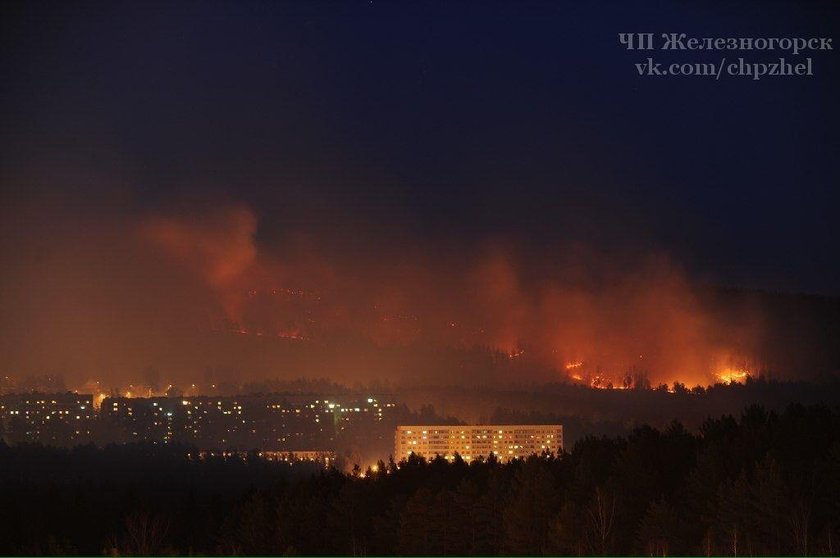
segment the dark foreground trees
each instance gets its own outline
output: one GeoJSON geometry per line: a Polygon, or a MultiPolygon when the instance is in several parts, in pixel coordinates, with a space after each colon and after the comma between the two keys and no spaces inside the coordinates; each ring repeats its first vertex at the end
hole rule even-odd
{"type": "Polygon", "coordinates": [[[738,418],[728,417],[706,421],[696,434],[675,423],[663,431],[641,427],[625,438],[585,438],[562,458],[534,458],[505,465],[492,460],[469,463],[413,458],[399,464],[384,463],[358,476],[268,462],[257,458],[185,460],[186,449],[139,446],[82,447],[69,451],[32,446],[0,447],[0,554],[199,554],[484,555],[505,554],[774,555],[837,554],[840,534],[840,411],[819,407],[792,406],[777,415],[752,406],[738,418]]]}

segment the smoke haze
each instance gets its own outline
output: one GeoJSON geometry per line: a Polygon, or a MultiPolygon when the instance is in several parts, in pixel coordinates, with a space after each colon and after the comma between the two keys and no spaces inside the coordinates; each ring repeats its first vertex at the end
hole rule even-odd
{"type": "Polygon", "coordinates": [[[326,377],[348,382],[379,379],[399,382],[500,383],[563,380],[620,384],[624,377],[646,375],[651,382],[711,384],[717,371],[730,366],[757,371],[762,325],[758,312],[744,312],[733,322],[721,323],[720,314],[704,305],[702,292],[662,253],[644,255],[632,262],[609,258],[577,243],[564,244],[541,256],[551,263],[545,276],[525,273],[514,243],[496,238],[476,243],[454,258],[419,241],[403,250],[387,252],[374,246],[367,257],[348,258],[308,234],[287,234],[281,246],[258,242],[261,220],[254,208],[244,203],[208,202],[166,210],[121,210],[119,214],[36,203],[30,199],[7,207],[5,223],[2,328],[3,369],[13,374],[62,373],[72,386],[94,378],[116,385],[137,380],[149,366],[161,370],[164,378],[183,383],[205,379],[207,369],[228,371],[215,381],[243,382],[267,378],[326,377]]]}

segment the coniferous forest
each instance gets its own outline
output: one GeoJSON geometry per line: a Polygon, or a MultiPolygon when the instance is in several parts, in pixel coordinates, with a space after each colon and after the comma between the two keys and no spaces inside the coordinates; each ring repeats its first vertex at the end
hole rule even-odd
{"type": "Polygon", "coordinates": [[[189,458],[190,448],[137,445],[61,449],[36,446],[0,446],[0,554],[224,555],[615,555],[837,555],[840,544],[840,409],[793,405],[777,413],[753,405],[737,417],[727,416],[707,420],[697,432],[689,432],[677,422],[662,430],[642,426],[625,437],[582,438],[563,456],[537,458],[504,464],[491,460],[474,462],[410,459],[346,473],[321,469],[310,463],[268,462],[254,454],[244,458],[189,458]]]}

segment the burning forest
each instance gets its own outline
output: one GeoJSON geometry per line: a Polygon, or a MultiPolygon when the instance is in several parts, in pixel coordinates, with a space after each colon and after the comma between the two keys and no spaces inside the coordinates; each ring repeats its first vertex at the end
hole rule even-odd
{"type": "MultiPolygon", "coordinates": [[[[26,343],[7,346],[8,368],[30,372],[61,371],[75,386],[95,376],[121,386],[141,381],[142,369],[156,367],[181,386],[204,381],[206,368],[235,370],[240,379],[326,377],[341,381],[439,382],[456,384],[566,381],[598,388],[622,389],[638,385],[680,384],[703,386],[770,374],[782,379],[798,377],[788,365],[804,351],[794,340],[782,351],[768,343],[779,327],[771,303],[735,295],[726,300],[714,290],[692,283],[677,267],[662,256],[644,258],[629,268],[618,269],[579,250],[558,255],[564,261],[551,276],[532,278],[523,273],[513,249],[489,244],[465,260],[442,262],[424,255],[348,262],[309,242],[291,243],[283,253],[258,241],[259,221],[256,211],[242,206],[206,213],[140,216],[107,232],[109,248],[104,255],[89,252],[83,266],[65,246],[52,252],[54,275],[44,278],[34,265],[19,270],[19,286],[40,285],[35,294],[21,298],[26,310],[26,343]],[[22,360],[19,349],[37,344],[45,348],[37,365],[22,360]],[[52,305],[75,305],[71,319],[55,323],[52,305]],[[123,255],[116,262],[108,258],[115,251],[123,255]],[[72,300],[65,299],[68,288],[76,293],[72,300]]],[[[818,352],[824,371],[834,364],[818,352]]]]}

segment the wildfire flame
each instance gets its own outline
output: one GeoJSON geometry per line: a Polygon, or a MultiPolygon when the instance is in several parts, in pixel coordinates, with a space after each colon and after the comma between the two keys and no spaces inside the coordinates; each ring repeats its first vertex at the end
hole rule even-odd
{"type": "Polygon", "coordinates": [[[750,375],[748,371],[739,369],[728,368],[714,374],[718,383],[745,383],[747,379],[750,375]]]}
{"type": "Polygon", "coordinates": [[[95,410],[98,411],[101,407],[102,403],[107,396],[107,394],[102,392],[99,392],[93,399],[93,405],[95,410]]]}

